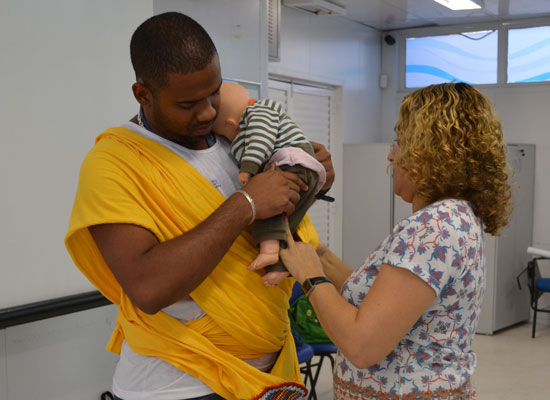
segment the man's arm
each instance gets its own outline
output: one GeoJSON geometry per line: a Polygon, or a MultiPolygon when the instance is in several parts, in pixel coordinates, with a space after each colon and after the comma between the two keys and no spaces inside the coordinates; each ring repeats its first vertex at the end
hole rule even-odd
{"type": "Polygon", "coordinates": [[[311,142],[312,146],[314,150],[316,159],[323,165],[326,171],[326,179],[325,183],[321,189],[321,192],[327,192],[332,186],[335,178],[335,174],[332,162],[331,155],[322,144],[315,142],[311,142]]]}
{"type": "MultiPolygon", "coordinates": [[[[89,230],[105,260],[125,292],[136,306],[147,313],[153,314],[185,297],[209,275],[228,250],[236,238],[251,220],[252,210],[248,200],[240,193],[235,193],[204,221],[192,230],[161,244],[152,233],[144,228],[129,224],[108,224],[91,226],[89,230]]],[[[294,204],[298,201],[300,189],[304,189],[305,184],[293,174],[271,170],[257,175],[243,188],[251,197],[255,203],[257,219],[264,219],[282,213],[291,214],[294,210],[294,204]]]]}

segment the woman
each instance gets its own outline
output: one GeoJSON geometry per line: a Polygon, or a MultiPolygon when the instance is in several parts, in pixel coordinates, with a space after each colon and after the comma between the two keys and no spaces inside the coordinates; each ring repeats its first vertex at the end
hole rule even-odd
{"type": "Polygon", "coordinates": [[[287,234],[288,249],[281,251],[282,260],[288,269],[309,293],[309,298],[325,331],[339,349],[334,375],[334,399],[470,399],[475,397],[471,379],[476,365],[476,357],[471,347],[479,316],[485,287],[485,268],[483,230],[494,235],[506,225],[510,208],[510,191],[507,172],[506,151],[500,124],[487,98],[470,85],[464,83],[432,85],[411,93],[403,100],[396,126],[396,141],[387,158],[393,167],[394,192],[412,205],[413,215],[399,222],[390,234],[355,272],[321,244],[316,251],[310,245],[296,242],[287,234]],[[325,282],[316,277],[329,277],[333,284],[325,282]]]}

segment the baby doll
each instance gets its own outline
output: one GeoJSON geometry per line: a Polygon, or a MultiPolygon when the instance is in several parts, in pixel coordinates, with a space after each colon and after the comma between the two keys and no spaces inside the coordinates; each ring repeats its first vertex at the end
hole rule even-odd
{"type": "MultiPolygon", "coordinates": [[[[214,132],[227,138],[232,144],[231,151],[240,164],[239,180],[242,184],[247,183],[251,176],[266,169],[273,164],[279,169],[296,173],[308,186],[308,190],[300,192],[300,199],[293,214],[289,216],[290,231],[295,232],[304,215],[315,200],[315,195],[324,184],[326,177],[325,169],[315,158],[313,148],[300,129],[282,110],[282,105],[272,100],[256,100],[250,98],[246,89],[238,84],[223,82],[220,90],[221,102],[213,128],[214,132]]],[[[262,278],[266,286],[273,287],[289,275],[279,258],[280,241],[285,239],[284,215],[280,215],[268,219],[255,221],[252,225],[251,234],[259,246],[259,254],[249,267],[249,269],[265,268],[266,273],[262,278]]]]}

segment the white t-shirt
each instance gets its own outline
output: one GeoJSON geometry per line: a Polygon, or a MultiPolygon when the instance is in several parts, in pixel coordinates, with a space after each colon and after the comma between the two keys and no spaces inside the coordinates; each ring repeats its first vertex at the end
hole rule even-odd
{"type": "MultiPolygon", "coordinates": [[[[194,377],[178,369],[172,365],[158,358],[140,355],[132,350],[125,340],[122,347],[119,361],[116,368],[113,380],[113,392],[119,397],[125,400],[168,400],[192,398],[209,394],[213,392],[206,384],[194,377]]],[[[191,150],[161,137],[131,122],[126,122],[121,126],[136,132],[165,146],[187,161],[202,175],[213,184],[219,192],[227,198],[242,186],[238,179],[239,167],[230,152],[230,144],[225,140],[217,137],[216,143],[208,149],[200,150],[191,150]]],[[[187,297],[161,310],[183,323],[203,317],[205,313],[191,298],[187,297]]],[[[259,369],[265,371],[271,368],[277,356],[275,352],[254,360],[243,360],[259,369]]]]}

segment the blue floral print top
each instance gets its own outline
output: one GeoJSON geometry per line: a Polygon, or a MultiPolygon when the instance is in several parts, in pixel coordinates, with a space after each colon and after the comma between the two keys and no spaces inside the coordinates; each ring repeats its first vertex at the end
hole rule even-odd
{"type": "Polygon", "coordinates": [[[437,295],[430,306],[392,352],[381,362],[366,369],[356,369],[341,352],[337,355],[334,392],[336,398],[406,399],[434,398],[439,399],[465,399],[474,394],[470,379],[476,365],[476,356],[471,347],[477,324],[485,288],[485,261],[483,251],[483,235],[481,222],[475,215],[469,202],[453,199],[448,199],[433,203],[398,223],[389,237],[384,240],[359,269],[353,273],[342,287],[341,294],[352,304],[359,307],[384,263],[409,270],[429,285],[437,295]]]}

